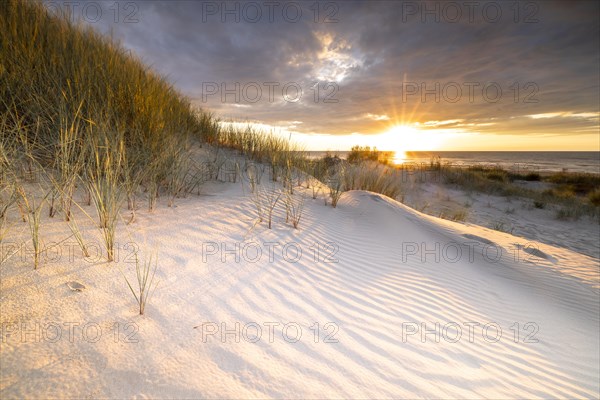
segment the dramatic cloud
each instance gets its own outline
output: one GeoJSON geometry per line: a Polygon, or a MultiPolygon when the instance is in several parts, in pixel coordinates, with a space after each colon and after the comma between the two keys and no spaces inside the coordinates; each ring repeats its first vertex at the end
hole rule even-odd
{"type": "MultiPolygon", "coordinates": [[[[246,119],[301,132],[326,134],[379,133],[398,123],[417,123],[427,129],[452,128],[484,134],[573,135],[598,132],[600,47],[599,38],[599,4],[593,1],[565,2],[370,1],[227,2],[177,1],[121,2],[118,16],[113,1],[102,3],[103,16],[96,22],[88,21],[98,29],[112,35],[166,76],[199,106],[210,109],[225,118],[246,119]]],[[[80,2],[80,11],[88,3],[80,2]]]]}

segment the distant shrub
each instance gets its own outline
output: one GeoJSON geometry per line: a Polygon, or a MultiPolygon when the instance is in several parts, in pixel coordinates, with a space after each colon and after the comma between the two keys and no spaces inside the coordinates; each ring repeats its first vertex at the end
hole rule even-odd
{"type": "Polygon", "coordinates": [[[584,210],[582,208],[576,207],[571,207],[569,208],[561,208],[557,211],[555,215],[556,219],[561,220],[577,220],[584,214],[584,210]]]}
{"type": "Polygon", "coordinates": [[[466,219],[468,214],[466,210],[460,210],[452,215],[451,220],[454,221],[464,222],[466,219]]]}
{"type": "Polygon", "coordinates": [[[506,173],[503,171],[493,171],[486,174],[487,179],[500,182],[504,182],[506,179],[506,173]]]}
{"type": "Polygon", "coordinates": [[[595,190],[589,193],[588,195],[588,199],[591,204],[597,207],[600,207],[600,189],[595,189],[595,190]]]}
{"type": "MultiPolygon", "coordinates": [[[[600,215],[600,175],[578,173],[562,172],[551,175],[543,175],[533,172],[522,174],[506,171],[496,167],[492,168],[476,165],[465,168],[445,166],[441,169],[440,175],[444,183],[455,185],[470,193],[475,192],[512,197],[525,198],[533,202],[528,204],[528,209],[545,209],[547,204],[551,204],[569,208],[576,207],[580,212],[594,218],[600,215]],[[552,184],[551,188],[543,190],[533,187],[525,187],[512,183],[516,180],[539,181],[552,184]]],[[[513,214],[513,209],[508,208],[504,211],[508,214],[513,214]]]]}
{"type": "Polygon", "coordinates": [[[500,221],[497,221],[493,223],[492,228],[493,229],[500,232],[508,233],[512,234],[514,229],[515,228],[508,228],[505,223],[500,221]]]}
{"type": "Polygon", "coordinates": [[[569,185],[560,185],[551,189],[547,189],[542,192],[543,195],[553,198],[562,199],[572,199],[576,197],[576,194],[573,187],[569,185]]]}
{"type": "Polygon", "coordinates": [[[385,160],[383,156],[383,152],[377,150],[375,146],[372,150],[370,146],[362,146],[356,145],[351,148],[351,152],[348,154],[347,161],[352,164],[362,163],[367,161],[380,162],[380,161],[385,163],[385,160]]]}
{"type": "Polygon", "coordinates": [[[529,181],[540,181],[542,177],[539,173],[532,172],[530,173],[524,174],[512,172],[508,171],[507,175],[510,181],[520,180],[529,181]]]}
{"type": "Polygon", "coordinates": [[[577,173],[559,172],[561,173],[556,173],[547,178],[552,183],[559,185],[563,185],[571,187],[574,192],[578,194],[586,194],[600,187],[600,175],[596,174],[581,173],[577,173]]]}
{"type": "Polygon", "coordinates": [[[329,168],[337,166],[342,160],[341,159],[338,155],[333,155],[329,152],[327,152],[323,158],[322,161],[326,168],[329,168]]]}
{"type": "Polygon", "coordinates": [[[453,213],[449,214],[443,211],[439,214],[439,218],[457,222],[463,222],[466,220],[468,213],[466,210],[460,210],[453,213]]]}
{"type": "Polygon", "coordinates": [[[575,188],[571,185],[564,185],[566,186],[561,186],[555,189],[554,192],[555,196],[560,198],[567,199],[573,198],[576,197],[576,192],[575,188]]]}
{"type": "Polygon", "coordinates": [[[429,165],[431,170],[437,170],[437,171],[441,170],[442,166],[442,161],[440,156],[430,157],[430,163],[429,165]]]}
{"type": "Polygon", "coordinates": [[[527,173],[529,174],[525,175],[524,180],[529,181],[540,181],[541,179],[541,178],[540,174],[536,173],[527,173]]]}

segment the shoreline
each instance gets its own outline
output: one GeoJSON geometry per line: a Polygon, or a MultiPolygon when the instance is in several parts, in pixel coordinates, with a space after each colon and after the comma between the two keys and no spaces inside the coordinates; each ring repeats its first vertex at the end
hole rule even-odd
{"type": "MultiPolygon", "coordinates": [[[[406,156],[401,163],[395,164],[388,162],[390,166],[418,169],[426,169],[430,164],[440,162],[446,166],[457,168],[464,168],[479,167],[493,169],[501,169],[513,172],[548,174],[559,173],[585,173],[600,175],[600,152],[590,151],[557,151],[553,152],[547,151],[507,151],[503,152],[491,151],[422,151],[418,152],[406,151],[406,156]],[[532,162],[520,161],[512,159],[498,160],[487,160],[483,157],[490,155],[524,157],[533,155],[543,156],[541,155],[552,156],[552,160],[556,160],[556,155],[585,155],[580,164],[575,165],[567,163],[561,166],[559,161],[553,161],[550,165],[543,163],[549,160],[538,159],[532,162]],[[473,157],[465,158],[465,154],[473,157]]],[[[306,151],[308,158],[313,159],[321,158],[327,155],[336,156],[346,160],[351,151],[306,151]]],[[[390,160],[394,158],[394,151],[378,151],[386,158],[390,160]]]]}

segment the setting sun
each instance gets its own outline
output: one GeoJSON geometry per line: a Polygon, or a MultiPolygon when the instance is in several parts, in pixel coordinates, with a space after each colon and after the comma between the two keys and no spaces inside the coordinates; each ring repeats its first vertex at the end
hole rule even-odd
{"type": "Polygon", "coordinates": [[[429,151],[438,149],[442,141],[441,135],[420,129],[415,125],[393,125],[389,130],[384,133],[380,134],[377,143],[378,148],[388,151],[392,151],[395,153],[393,159],[394,163],[399,164],[403,163],[407,159],[406,151],[429,151]]]}
{"type": "Polygon", "coordinates": [[[402,164],[406,159],[406,151],[410,149],[407,146],[411,138],[417,133],[415,128],[405,125],[398,125],[393,127],[387,132],[384,135],[390,150],[394,151],[394,155],[393,162],[396,164],[402,164]]]}

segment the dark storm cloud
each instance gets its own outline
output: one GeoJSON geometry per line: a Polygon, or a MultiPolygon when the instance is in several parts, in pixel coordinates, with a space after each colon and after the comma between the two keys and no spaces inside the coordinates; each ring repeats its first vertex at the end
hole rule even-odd
{"type": "Polygon", "coordinates": [[[298,131],[323,133],[380,132],[386,123],[461,120],[444,126],[487,133],[512,133],[533,134],[593,131],[598,125],[597,113],[599,108],[599,5],[594,1],[570,2],[520,2],[516,10],[513,2],[413,2],[409,1],[267,2],[240,2],[160,1],[134,2],[136,23],[125,23],[123,9],[116,24],[110,11],[112,2],[101,3],[106,15],[93,25],[104,32],[110,32],[171,80],[184,93],[200,106],[214,110],[221,116],[253,120],[271,124],[299,121],[298,131]],[[230,93],[223,102],[220,91],[202,98],[210,82],[233,88],[235,81],[249,90],[237,100],[230,93]],[[299,84],[303,91],[299,101],[293,102],[283,100],[281,89],[287,83],[299,84]],[[268,82],[279,82],[273,101],[268,98],[268,82]],[[249,101],[255,97],[254,82],[262,87],[262,95],[256,103],[249,101]],[[529,118],[529,114],[564,113],[551,118],[529,118]],[[241,22],[235,23],[233,14],[224,14],[224,8],[237,10],[241,22]],[[388,116],[390,120],[375,121],[367,114],[388,116]],[[422,84],[435,92],[422,97],[422,84]],[[315,102],[314,83],[319,82],[319,95],[315,102]],[[302,18],[295,22],[297,7],[302,8],[302,18]],[[323,102],[328,94],[338,103],[323,102]],[[256,4],[263,14],[259,19],[255,12],[256,4]],[[336,79],[335,86],[325,87],[326,83],[336,79]],[[457,86],[463,91],[457,101],[457,86]]]}

